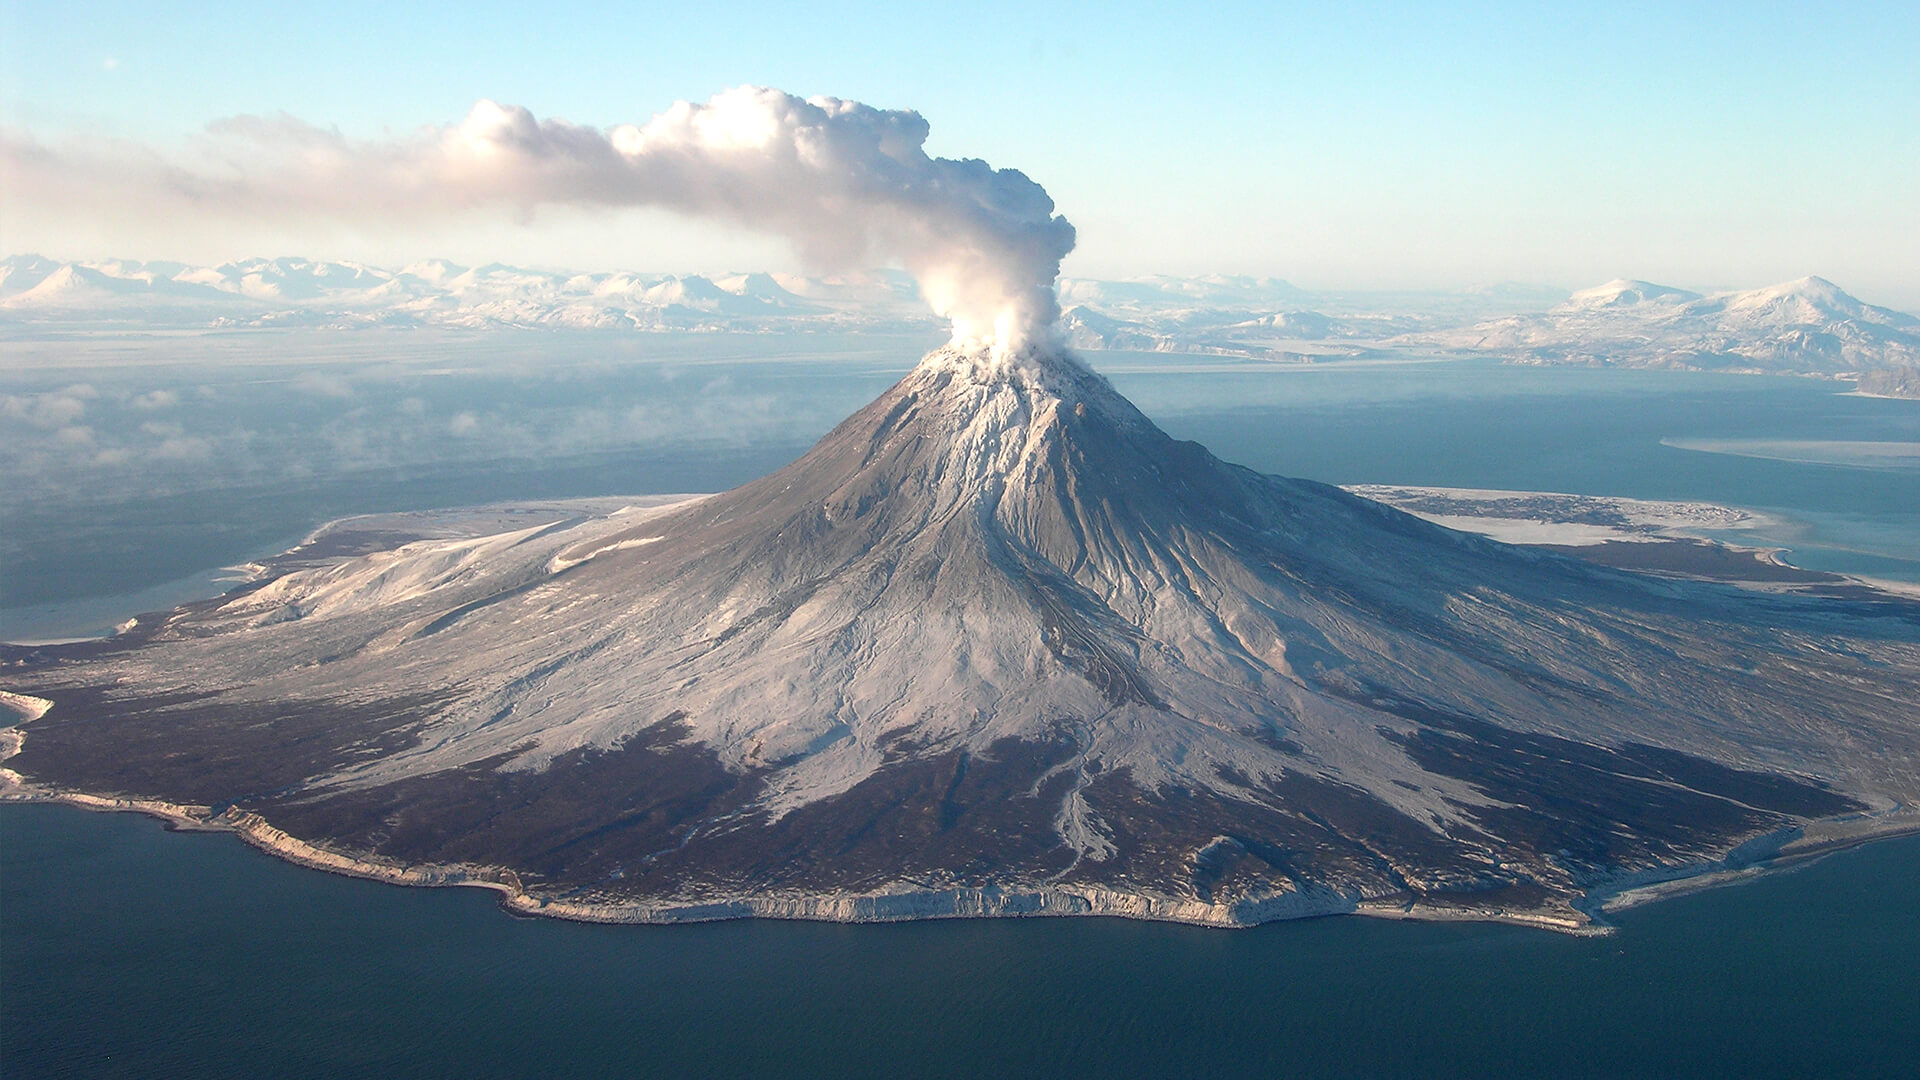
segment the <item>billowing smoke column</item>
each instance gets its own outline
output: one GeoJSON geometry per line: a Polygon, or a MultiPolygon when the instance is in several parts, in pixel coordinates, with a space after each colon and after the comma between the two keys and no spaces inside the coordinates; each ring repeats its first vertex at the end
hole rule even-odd
{"type": "MultiPolygon", "coordinates": [[[[803,259],[835,269],[896,259],[915,275],[934,311],[952,320],[956,342],[1006,353],[1046,340],[1058,315],[1054,279],[1076,236],[1043,188],[1016,170],[995,170],[982,161],[930,157],[924,150],[929,124],[919,115],[830,98],[802,99],[774,89],[742,86],[702,104],[680,102],[645,124],[603,130],[534,117],[527,109],[482,100],[462,122],[391,141],[357,141],[286,118],[237,118],[214,127],[229,157],[189,165],[140,154],[154,186],[208,214],[317,213],[348,219],[504,207],[528,210],[542,205],[657,206],[789,237],[803,259]]],[[[7,172],[17,180],[37,171],[44,182],[54,153],[10,137],[6,143],[7,172]]],[[[130,161],[93,163],[126,175],[130,161]]]]}

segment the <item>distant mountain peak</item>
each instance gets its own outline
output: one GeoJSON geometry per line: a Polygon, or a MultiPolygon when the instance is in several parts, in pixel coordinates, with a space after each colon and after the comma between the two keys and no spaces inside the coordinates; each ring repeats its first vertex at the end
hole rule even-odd
{"type": "Polygon", "coordinates": [[[716,280],[715,284],[722,289],[735,295],[786,303],[797,301],[799,297],[783,286],[775,276],[764,271],[728,275],[716,280]]]}
{"type": "Polygon", "coordinates": [[[1868,306],[1827,279],[1815,276],[1808,276],[1770,286],[1735,293],[1726,297],[1728,310],[1779,308],[1808,319],[1860,317],[1868,306]]]}
{"type": "Polygon", "coordinates": [[[465,273],[467,268],[443,259],[430,259],[410,263],[400,269],[399,274],[413,276],[429,282],[440,283],[465,273]]]}
{"type": "Polygon", "coordinates": [[[1700,294],[1686,290],[1635,279],[1616,278],[1600,285],[1573,293],[1561,307],[1572,310],[1594,310],[1636,306],[1646,304],[1676,304],[1699,299],[1700,294]]]}

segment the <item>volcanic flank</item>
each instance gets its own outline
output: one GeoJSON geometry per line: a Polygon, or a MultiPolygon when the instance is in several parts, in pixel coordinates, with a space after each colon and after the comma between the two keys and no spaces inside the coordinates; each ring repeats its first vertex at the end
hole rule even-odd
{"type": "Polygon", "coordinates": [[[11,763],[37,790],[157,801],[322,864],[414,880],[496,880],[528,909],[591,918],[672,919],[758,914],[847,919],[1088,912],[1232,924],[1347,909],[1580,921],[1573,904],[1594,888],[1693,872],[1775,850],[1811,819],[1898,808],[1920,794],[1920,739],[1910,703],[1920,696],[1920,619],[1911,606],[1777,595],[1632,575],[1456,533],[1317,483],[1259,475],[1168,437],[1077,360],[1057,350],[946,347],[784,469],[729,493],[465,540],[426,541],[281,576],[96,646],[14,651],[4,685],[53,702],[11,763]]]}

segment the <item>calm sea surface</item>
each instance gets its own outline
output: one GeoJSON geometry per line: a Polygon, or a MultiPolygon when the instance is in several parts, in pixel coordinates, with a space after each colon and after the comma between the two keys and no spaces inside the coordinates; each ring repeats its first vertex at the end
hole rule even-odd
{"type": "Polygon", "coordinates": [[[403,889],[298,869],[219,834],[167,834],[155,820],[48,806],[0,806],[0,1039],[7,1077],[900,1077],[1141,1076],[1886,1077],[1919,1074],[1920,839],[1867,845],[1797,871],[1621,913],[1616,936],[1582,939],[1512,927],[1321,919],[1232,932],[1105,919],[951,922],[872,926],[747,922],[675,927],[609,927],[509,918],[481,891],[403,889]]]}
{"type": "MultiPolygon", "coordinates": [[[[0,1074],[7,1076],[540,1076],[1920,1076],[1920,839],[1877,843],[1789,873],[1623,913],[1616,936],[1588,940],[1514,928],[1327,919],[1230,932],[1105,920],[928,923],[891,926],[749,923],[666,928],[600,927],[508,918],[481,892],[400,889],[297,869],[220,835],[168,833],[150,819],[44,806],[0,806],[0,1074]]],[[[1847,397],[1805,381],[1448,364],[1279,371],[1230,362],[1109,354],[1098,365],[1168,430],[1258,469],[1337,481],[1513,488],[1716,501],[1774,512],[1797,564],[1920,581],[1920,470],[1790,460],[1814,443],[1920,442],[1920,404],[1847,397]],[[1767,458],[1677,448],[1696,444],[1780,442],[1767,458]]],[[[239,475],[185,486],[177,477],[75,502],[16,473],[0,634],[59,636],[207,589],[210,569],[276,548],[338,514],[517,498],[718,488],[775,468],[903,369],[885,357],[800,361],[768,353],[702,360],[698,380],[611,365],[568,377],[382,369],[381,393],[430,418],[513,393],[560,418],[584,401],[644,401],[662,415],[733,397],[794,403],[711,443],[633,441],[587,454],[552,445],[499,459],[395,443],[404,465],[328,465],[307,429],[283,420],[304,470],[282,471],[265,451],[239,475]]],[[[375,414],[347,381],[311,399],[311,432],[338,432],[375,414]]],[[[207,429],[268,429],[244,411],[286,404],[229,390],[207,429]]],[[[56,388],[76,373],[51,369],[35,377],[56,388]]],[[[209,375],[161,373],[180,389],[209,375]]]]}

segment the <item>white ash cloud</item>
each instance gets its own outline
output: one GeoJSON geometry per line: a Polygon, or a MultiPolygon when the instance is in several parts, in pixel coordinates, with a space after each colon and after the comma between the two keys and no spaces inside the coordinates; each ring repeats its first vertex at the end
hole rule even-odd
{"type": "Polygon", "coordinates": [[[104,218],[161,212],[211,219],[283,220],[304,217],[351,223],[407,220],[491,210],[530,215],[542,206],[660,207],[788,238],[802,258],[824,269],[853,269],[895,259],[914,275],[935,311],[952,320],[956,341],[1014,349],[1047,337],[1059,313],[1054,288],[1060,261],[1074,246],[1074,231],[1042,187],[1018,171],[926,154],[928,124],[919,114],[826,97],[806,99],[768,88],[741,87],[699,104],[681,101],[644,124],[601,129],[536,117],[524,108],[482,100],[461,121],[386,140],[359,140],[288,117],[236,117],[211,126],[189,156],[173,157],[130,143],[47,146],[15,133],[0,134],[0,174],[14,198],[104,218]]]}

